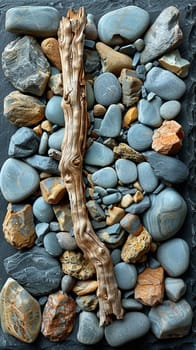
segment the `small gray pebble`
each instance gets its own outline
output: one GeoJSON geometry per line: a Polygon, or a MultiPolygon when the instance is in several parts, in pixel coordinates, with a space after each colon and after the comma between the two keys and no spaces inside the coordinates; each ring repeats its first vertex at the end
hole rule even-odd
{"type": "Polygon", "coordinates": [[[64,126],[65,122],[64,121],[64,114],[63,110],[61,106],[62,98],[61,96],[54,95],[48,102],[46,106],[45,115],[48,120],[54,124],[56,124],[60,126],[64,126]]]}
{"type": "Polygon", "coordinates": [[[61,246],[59,245],[56,234],[55,232],[49,232],[44,236],[43,245],[44,243],[44,247],[48,253],[49,254],[55,257],[60,256],[63,252],[63,250],[61,246]]]}
{"type": "Polygon", "coordinates": [[[41,137],[40,143],[39,145],[38,154],[43,155],[45,155],[47,151],[48,147],[48,134],[47,132],[43,132],[42,136],[41,137]]]}
{"type": "Polygon", "coordinates": [[[42,196],[40,196],[34,201],[33,206],[33,213],[37,220],[41,222],[44,222],[49,223],[54,217],[54,213],[51,205],[45,202],[42,196]]]}
{"type": "Polygon", "coordinates": [[[69,293],[72,289],[76,282],[76,279],[73,277],[69,275],[64,275],[62,279],[61,280],[61,288],[64,293],[69,293]]]}

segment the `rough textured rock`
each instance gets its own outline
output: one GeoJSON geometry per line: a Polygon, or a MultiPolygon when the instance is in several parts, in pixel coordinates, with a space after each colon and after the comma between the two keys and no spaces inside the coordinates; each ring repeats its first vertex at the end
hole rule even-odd
{"type": "Polygon", "coordinates": [[[45,201],[50,204],[58,204],[60,201],[64,196],[66,192],[66,188],[64,183],[62,179],[59,177],[50,177],[46,179],[45,179],[40,182],[40,187],[42,195],[45,201]]]}
{"type": "Polygon", "coordinates": [[[51,37],[51,38],[44,39],[41,44],[41,46],[42,50],[48,59],[52,64],[54,66],[58,69],[61,70],[61,62],[59,50],[58,40],[54,38],[51,37]]]}
{"type": "Polygon", "coordinates": [[[126,107],[130,107],[135,105],[139,100],[141,92],[142,82],[140,79],[138,79],[135,71],[130,69],[123,68],[120,75],[119,80],[122,86],[122,99],[123,103],[126,107]]]}
{"type": "Polygon", "coordinates": [[[92,264],[84,258],[82,252],[65,251],[61,257],[60,260],[62,264],[62,268],[64,273],[74,277],[81,280],[87,280],[92,277],[95,273],[95,270],[92,264]]]}
{"type": "MultiPolygon", "coordinates": [[[[143,228],[142,232],[138,234],[140,235],[135,236],[132,234],[129,235],[125,243],[122,248],[121,257],[124,262],[131,263],[141,262],[145,255],[150,251],[152,238],[151,239],[151,235],[147,232],[145,228],[143,228]]],[[[132,214],[128,214],[126,215],[130,215],[132,214]]]]}
{"type": "Polygon", "coordinates": [[[187,60],[181,57],[179,50],[175,50],[171,52],[167,54],[166,54],[159,59],[160,66],[178,75],[179,77],[184,78],[188,75],[190,66],[190,62],[187,60]]]}
{"type": "Polygon", "coordinates": [[[4,108],[3,113],[4,115],[10,122],[18,127],[27,126],[32,126],[39,123],[44,118],[45,108],[45,104],[41,102],[38,98],[24,94],[18,91],[11,91],[4,99],[4,108]]]}
{"type": "Polygon", "coordinates": [[[35,38],[25,35],[27,36],[17,38],[17,39],[9,43],[4,49],[2,56],[2,67],[5,75],[15,88],[22,92],[29,93],[37,96],[41,96],[44,92],[50,75],[50,68],[49,64],[42,51],[40,46],[37,42],[35,38]]]}
{"type": "Polygon", "coordinates": [[[162,267],[157,267],[159,268],[146,268],[143,272],[138,275],[137,283],[135,289],[135,299],[139,300],[142,304],[150,306],[154,306],[159,304],[162,303],[164,295],[164,271],[162,267]]]}
{"type": "Polygon", "coordinates": [[[119,145],[114,147],[113,151],[117,156],[122,158],[124,159],[128,159],[133,161],[137,163],[141,162],[145,159],[143,155],[132,148],[126,144],[124,143],[120,143],[119,145]]]}
{"type": "Polygon", "coordinates": [[[34,221],[32,209],[31,205],[28,204],[24,205],[22,204],[14,205],[10,203],[8,206],[6,215],[3,222],[3,230],[5,239],[12,245],[17,249],[28,248],[32,247],[34,243],[36,237],[35,232],[34,221]]]}
{"type": "Polygon", "coordinates": [[[87,294],[89,295],[77,296],[76,298],[76,302],[80,309],[84,311],[94,311],[98,306],[98,299],[96,295],[94,294],[87,294]]]}
{"type": "Polygon", "coordinates": [[[152,25],[147,32],[144,37],[145,47],[141,54],[141,63],[145,63],[159,57],[168,51],[173,49],[180,45],[183,38],[183,34],[179,26],[179,10],[174,6],[169,6],[163,10],[152,25]]]}
{"type": "Polygon", "coordinates": [[[45,337],[54,342],[61,341],[67,338],[67,337],[71,332],[73,328],[75,320],[76,312],[76,304],[73,298],[69,296],[61,291],[49,295],[48,299],[43,311],[42,320],[41,331],[45,337]]]}
{"type": "Polygon", "coordinates": [[[40,306],[37,300],[30,295],[25,289],[12,278],[8,278],[6,282],[3,286],[0,295],[1,321],[1,326],[3,331],[15,337],[23,342],[27,343],[31,343],[35,341],[39,334],[41,323],[41,313],[40,306]]]}
{"type": "Polygon", "coordinates": [[[169,121],[164,121],[160,128],[159,128],[154,132],[153,136],[152,149],[162,154],[166,154],[170,155],[178,153],[180,151],[184,137],[184,132],[182,127],[180,124],[173,120],[169,121]]]}

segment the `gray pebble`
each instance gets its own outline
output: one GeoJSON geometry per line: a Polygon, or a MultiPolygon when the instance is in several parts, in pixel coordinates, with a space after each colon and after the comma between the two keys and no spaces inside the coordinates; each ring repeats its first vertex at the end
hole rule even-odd
{"type": "Polygon", "coordinates": [[[56,234],[58,242],[62,249],[70,251],[72,251],[78,248],[75,238],[68,232],[65,232],[61,231],[56,234]]]}
{"type": "Polygon", "coordinates": [[[136,47],[137,51],[139,51],[139,52],[143,50],[145,45],[145,43],[143,39],[139,38],[134,42],[134,46],[136,47]]]}
{"type": "Polygon", "coordinates": [[[94,83],[94,91],[96,102],[105,106],[108,106],[112,104],[118,103],[121,97],[121,87],[119,82],[117,78],[114,74],[109,72],[105,72],[105,73],[100,74],[96,79],[94,83]]]}
{"type": "Polygon", "coordinates": [[[123,195],[119,192],[115,192],[117,193],[110,194],[106,196],[104,196],[102,200],[103,204],[108,205],[117,203],[121,200],[122,196],[123,195]]]}
{"type": "Polygon", "coordinates": [[[108,194],[108,193],[105,188],[104,188],[100,186],[94,186],[94,191],[101,197],[103,197],[108,194]]]}
{"type": "Polygon", "coordinates": [[[87,109],[90,110],[92,109],[95,101],[94,92],[92,85],[87,81],[86,84],[86,89],[87,105],[87,109]]]}
{"type": "Polygon", "coordinates": [[[91,217],[93,219],[96,221],[101,221],[105,220],[105,214],[102,208],[97,201],[93,200],[90,200],[86,202],[86,206],[91,217]]]}
{"type": "Polygon", "coordinates": [[[52,221],[52,223],[51,221],[49,225],[50,231],[56,232],[60,231],[60,226],[58,222],[56,221],[52,221]]]}
{"type": "Polygon", "coordinates": [[[119,52],[127,55],[132,57],[134,54],[136,50],[136,48],[134,44],[130,44],[122,46],[121,46],[119,50],[119,52]]]}
{"type": "Polygon", "coordinates": [[[49,230],[49,224],[45,222],[43,222],[36,224],[35,229],[35,230],[37,237],[36,242],[35,240],[36,245],[40,246],[41,245],[43,244],[43,240],[44,236],[49,230]]]}
{"type": "Polygon", "coordinates": [[[123,229],[121,227],[119,223],[111,225],[96,231],[96,233],[99,237],[101,241],[105,243],[108,247],[113,249],[119,246],[121,246],[124,241],[125,237],[125,233],[123,229]]]}
{"type": "Polygon", "coordinates": [[[122,112],[120,106],[115,104],[111,104],[107,110],[101,123],[100,129],[99,130],[99,134],[104,137],[113,137],[111,138],[117,137],[120,135],[122,119],[122,112]]]}
{"type": "Polygon", "coordinates": [[[64,293],[69,293],[72,289],[76,282],[76,279],[73,277],[69,275],[64,275],[62,279],[61,280],[61,288],[64,293]]]}
{"type": "Polygon", "coordinates": [[[138,301],[132,298],[123,298],[122,301],[122,307],[127,310],[130,311],[139,311],[143,309],[143,305],[138,301]]]}
{"type": "Polygon", "coordinates": [[[129,207],[125,208],[125,211],[130,213],[133,214],[139,214],[143,213],[150,207],[151,203],[149,196],[145,195],[143,199],[140,202],[131,204],[129,207]]]}
{"type": "Polygon", "coordinates": [[[48,120],[54,124],[56,124],[60,126],[64,126],[65,122],[64,121],[64,114],[63,110],[61,106],[62,98],[61,96],[56,96],[54,95],[48,102],[46,106],[45,115],[48,120]]]}
{"type": "Polygon", "coordinates": [[[45,155],[47,151],[48,147],[48,134],[47,132],[43,132],[42,136],[41,137],[39,146],[38,153],[40,155],[45,155]]]}
{"type": "Polygon", "coordinates": [[[183,279],[177,278],[166,277],[165,280],[165,290],[168,298],[172,301],[176,302],[185,294],[186,290],[186,285],[183,279]]]}
{"type": "Polygon", "coordinates": [[[37,220],[41,222],[49,223],[54,217],[54,213],[51,205],[45,202],[42,196],[40,196],[34,201],[33,206],[33,213],[37,220]]]}
{"type": "Polygon", "coordinates": [[[138,104],[138,118],[139,122],[154,128],[159,127],[162,123],[162,119],[160,115],[160,107],[162,102],[160,98],[161,97],[156,96],[150,101],[149,101],[145,99],[140,99],[139,103],[138,104]]]}
{"type": "Polygon", "coordinates": [[[158,185],[158,179],[155,175],[153,170],[151,166],[148,162],[142,162],[137,165],[138,176],[138,180],[143,190],[147,193],[153,192],[156,188],[158,185]]]}
{"type": "Polygon", "coordinates": [[[160,262],[153,257],[154,256],[149,256],[148,259],[148,266],[151,268],[156,268],[160,267],[160,262]]]}
{"type": "Polygon", "coordinates": [[[120,289],[127,290],[134,288],[137,278],[137,271],[134,265],[132,264],[128,264],[124,262],[120,262],[114,266],[114,270],[118,286],[120,289]]]}
{"type": "Polygon", "coordinates": [[[134,162],[131,161],[127,159],[118,159],[115,163],[115,167],[119,181],[123,184],[129,184],[136,181],[137,177],[137,168],[134,162]]]}
{"type": "Polygon", "coordinates": [[[132,64],[132,68],[134,68],[135,69],[138,64],[140,60],[140,54],[137,50],[137,53],[136,51],[133,57],[132,64]]]}
{"type": "Polygon", "coordinates": [[[60,256],[63,252],[63,250],[59,243],[57,239],[56,234],[55,232],[49,232],[44,236],[44,240],[43,241],[44,247],[48,253],[49,254],[55,257],[60,256]]]}
{"type": "Polygon", "coordinates": [[[170,120],[176,118],[179,113],[180,113],[181,107],[181,103],[178,101],[174,100],[170,100],[162,104],[160,108],[160,114],[162,118],[166,120],[170,120]]]}
{"type": "Polygon", "coordinates": [[[103,167],[111,164],[114,160],[114,154],[112,150],[104,145],[96,141],[94,141],[91,146],[87,149],[87,151],[85,155],[84,162],[89,165],[101,166],[103,167]]]}
{"type": "Polygon", "coordinates": [[[142,151],[146,150],[151,147],[152,141],[153,132],[152,129],[142,124],[136,123],[129,128],[127,138],[129,146],[130,146],[136,150],[138,151],[142,151]]]}
{"type": "Polygon", "coordinates": [[[102,339],[104,335],[104,328],[99,326],[99,321],[97,317],[94,313],[86,311],[82,311],[79,316],[79,326],[77,334],[77,339],[80,343],[88,345],[92,345],[97,343],[102,340],[102,339]]]}
{"type": "Polygon", "coordinates": [[[65,129],[63,128],[61,128],[55,132],[52,133],[49,137],[48,144],[50,148],[55,148],[53,149],[61,150],[61,148],[63,140],[65,129]]]}
{"type": "Polygon", "coordinates": [[[10,140],[8,152],[8,155],[17,158],[21,158],[29,156],[35,153],[38,149],[40,140],[38,136],[33,132],[33,130],[27,127],[20,127],[22,128],[18,128],[16,132],[12,135],[10,140]]]}
{"type": "Polygon", "coordinates": [[[121,260],[121,250],[117,248],[115,249],[111,252],[111,257],[113,264],[114,265],[118,264],[121,260]]]}
{"type": "Polygon", "coordinates": [[[50,157],[36,154],[36,155],[31,156],[24,159],[25,162],[38,170],[45,172],[47,172],[54,175],[59,175],[59,167],[58,169],[59,164],[58,162],[50,157]]]}
{"type": "MultiPolygon", "coordinates": [[[[117,176],[115,170],[111,167],[105,167],[95,172],[92,176],[92,180],[94,184],[100,186],[104,188],[113,187],[115,187],[117,184],[117,176]]],[[[106,193],[107,195],[107,192],[106,193]]]]}

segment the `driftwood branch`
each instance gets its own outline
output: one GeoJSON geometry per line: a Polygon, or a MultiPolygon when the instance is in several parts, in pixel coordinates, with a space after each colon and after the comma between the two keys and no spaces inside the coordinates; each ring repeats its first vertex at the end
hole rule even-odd
{"type": "Polygon", "coordinates": [[[86,22],[85,10],[82,6],[76,13],[71,9],[67,12],[67,17],[63,17],[60,23],[58,34],[59,47],[62,65],[63,85],[63,96],[62,107],[64,111],[65,125],[65,129],[64,138],[62,146],[62,155],[59,167],[69,195],[73,223],[75,238],[79,247],[83,252],[86,258],[92,262],[96,270],[98,285],[99,311],[100,317],[100,325],[106,324],[112,321],[113,314],[118,319],[123,318],[123,310],[121,306],[121,300],[120,291],[118,290],[114,274],[113,266],[109,252],[105,245],[100,241],[98,237],[94,232],[87,213],[84,186],[82,178],[82,170],[83,156],[85,151],[88,125],[88,118],[86,98],[86,91],[83,64],[83,55],[84,33],[86,22]]]}

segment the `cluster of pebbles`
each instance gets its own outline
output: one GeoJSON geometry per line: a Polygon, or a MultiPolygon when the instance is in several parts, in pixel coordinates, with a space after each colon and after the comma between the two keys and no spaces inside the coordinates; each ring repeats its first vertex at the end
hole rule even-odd
{"type": "Polygon", "coordinates": [[[176,120],[181,109],[180,100],[187,89],[183,79],[187,76],[190,63],[181,56],[177,47],[182,43],[183,35],[178,23],[179,11],[174,5],[164,9],[154,23],[150,26],[150,15],[144,10],[135,6],[124,7],[103,15],[96,26],[93,14],[87,14],[86,35],[84,46],[84,62],[87,84],[87,96],[89,119],[87,150],[84,158],[83,171],[86,195],[86,204],[94,230],[110,251],[117,283],[122,295],[122,305],[125,311],[124,320],[114,320],[111,325],[99,327],[98,299],[96,295],[97,284],[94,266],[86,260],[75,242],[68,196],[58,168],[64,131],[64,115],[61,107],[62,95],[61,64],[56,36],[60,18],[57,9],[50,7],[22,6],[8,10],[6,16],[6,29],[20,35],[6,46],[2,55],[2,67],[5,75],[15,89],[4,99],[4,116],[18,128],[9,141],[8,158],[3,164],[0,175],[0,186],[2,194],[9,203],[3,225],[4,238],[19,251],[6,258],[4,264],[6,272],[10,276],[2,288],[0,296],[1,324],[3,330],[24,342],[31,343],[37,338],[40,332],[51,341],[62,341],[69,335],[75,324],[76,312],[80,313],[77,339],[80,343],[89,345],[97,343],[104,337],[110,346],[118,346],[143,336],[150,330],[159,339],[182,337],[189,333],[192,321],[192,310],[186,299],[186,284],[182,277],[189,265],[189,246],[185,240],[176,236],[183,224],[187,213],[187,206],[176,185],[185,182],[189,171],[177,155],[183,143],[184,133],[183,128],[176,120]]]}

